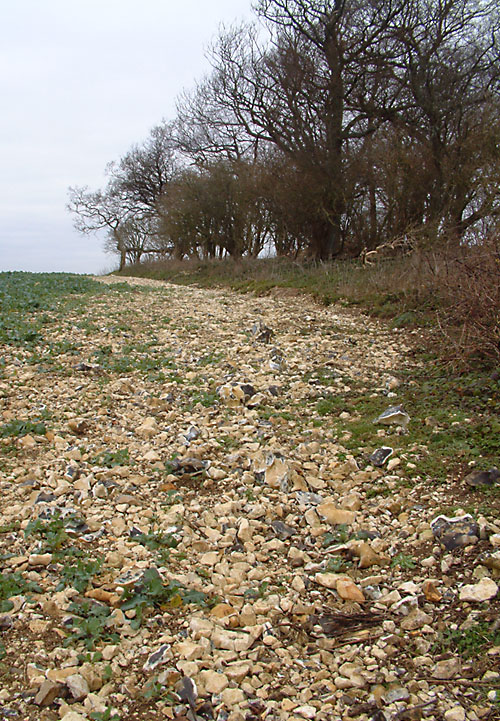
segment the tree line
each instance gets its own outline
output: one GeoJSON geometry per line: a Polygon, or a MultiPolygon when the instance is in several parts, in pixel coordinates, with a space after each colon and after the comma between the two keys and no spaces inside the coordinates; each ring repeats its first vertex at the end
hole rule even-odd
{"type": "Polygon", "coordinates": [[[419,243],[453,242],[458,244],[496,229],[500,212],[500,7],[491,0],[258,0],[254,21],[221,31],[210,48],[211,73],[178,99],[176,117],[153,128],[148,138],[107,167],[107,184],[100,191],[78,186],[69,189],[69,208],[75,215],[75,227],[84,233],[106,230],[106,247],[120,255],[120,266],[146,258],[199,258],[257,256],[266,249],[273,254],[323,259],[356,255],[386,242],[408,237],[419,243]]]}

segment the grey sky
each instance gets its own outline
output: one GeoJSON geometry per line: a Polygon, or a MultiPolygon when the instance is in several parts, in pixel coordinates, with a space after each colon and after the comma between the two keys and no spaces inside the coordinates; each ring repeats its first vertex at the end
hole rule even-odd
{"type": "Polygon", "coordinates": [[[210,69],[203,52],[221,25],[251,17],[250,0],[27,0],[0,0],[0,245],[0,270],[99,272],[112,267],[115,259],[102,253],[102,239],[82,236],[74,231],[71,218],[65,209],[69,185],[88,185],[93,189],[103,185],[105,164],[122,156],[132,144],[145,140],[152,126],[175,115],[175,98],[183,88],[189,88],[210,69]]]}

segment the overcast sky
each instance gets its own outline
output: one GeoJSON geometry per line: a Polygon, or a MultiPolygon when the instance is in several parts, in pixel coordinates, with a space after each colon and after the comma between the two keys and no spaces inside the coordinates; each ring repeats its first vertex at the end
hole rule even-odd
{"type": "Polygon", "coordinates": [[[189,88],[210,69],[204,53],[222,22],[227,25],[251,16],[251,0],[68,0],[0,0],[0,233],[0,270],[61,271],[96,273],[113,268],[114,258],[102,252],[102,239],[78,234],[65,207],[69,185],[87,185],[94,189],[103,185],[105,164],[123,155],[131,145],[145,140],[151,127],[175,116],[175,98],[183,88],[189,88]]]}

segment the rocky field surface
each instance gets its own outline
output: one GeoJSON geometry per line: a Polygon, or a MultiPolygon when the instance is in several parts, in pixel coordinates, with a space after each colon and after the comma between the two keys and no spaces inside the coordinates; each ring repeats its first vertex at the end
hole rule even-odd
{"type": "Polygon", "coordinates": [[[455,458],[443,456],[447,432],[467,430],[467,419],[447,408],[419,416],[411,401],[419,362],[411,351],[420,339],[339,307],[323,307],[286,291],[260,298],[223,291],[180,287],[144,280],[105,279],[89,293],[62,299],[46,312],[38,338],[23,330],[25,343],[8,340],[0,358],[0,559],[0,719],[156,721],[162,719],[235,721],[337,719],[473,721],[500,718],[500,626],[499,622],[500,530],[498,473],[480,461],[456,474],[455,458]],[[441,437],[441,454],[433,466],[432,443],[441,437]]]}

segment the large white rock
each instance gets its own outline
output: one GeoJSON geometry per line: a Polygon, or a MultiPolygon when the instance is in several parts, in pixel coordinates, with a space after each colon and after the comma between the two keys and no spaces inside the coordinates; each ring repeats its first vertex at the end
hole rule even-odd
{"type": "Polygon", "coordinates": [[[476,584],[464,586],[460,591],[460,601],[477,602],[481,602],[489,600],[495,597],[498,591],[498,586],[491,578],[484,578],[476,584]]]}

